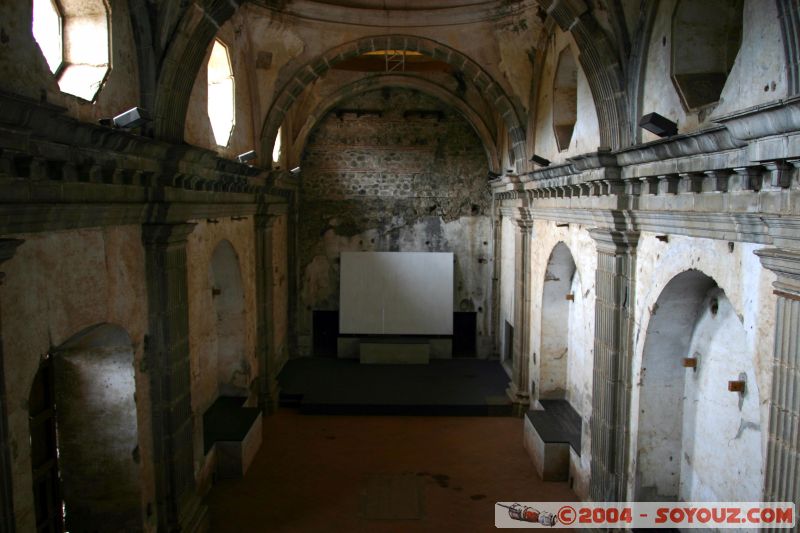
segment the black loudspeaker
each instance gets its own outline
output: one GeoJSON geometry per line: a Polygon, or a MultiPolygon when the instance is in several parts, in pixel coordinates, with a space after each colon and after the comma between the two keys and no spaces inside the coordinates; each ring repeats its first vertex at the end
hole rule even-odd
{"type": "Polygon", "coordinates": [[[668,137],[677,134],[678,129],[676,123],[657,113],[651,113],[641,117],[638,126],[660,137],[668,137]]]}

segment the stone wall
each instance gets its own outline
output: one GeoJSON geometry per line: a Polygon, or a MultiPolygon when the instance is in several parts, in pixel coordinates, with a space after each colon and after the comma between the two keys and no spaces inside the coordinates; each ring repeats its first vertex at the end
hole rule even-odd
{"type": "Polygon", "coordinates": [[[308,345],[311,328],[311,310],[338,310],[338,259],[341,251],[414,251],[453,252],[456,256],[454,310],[478,312],[478,336],[488,335],[485,317],[490,306],[487,293],[491,276],[490,253],[491,221],[487,215],[490,199],[487,184],[487,159],[477,136],[464,119],[438,101],[414,91],[402,89],[389,89],[366,93],[347,101],[327,115],[312,135],[302,161],[298,235],[298,263],[301,279],[299,298],[301,344],[308,345]]]}

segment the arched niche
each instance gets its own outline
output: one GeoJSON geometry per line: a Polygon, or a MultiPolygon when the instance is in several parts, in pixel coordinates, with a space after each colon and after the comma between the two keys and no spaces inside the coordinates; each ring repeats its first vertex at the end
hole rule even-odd
{"type": "Polygon", "coordinates": [[[743,324],[723,291],[712,278],[697,270],[689,270],[674,277],[663,290],[652,309],[644,343],[641,375],[635,499],[641,501],[760,501],[763,476],[758,392],[753,363],[743,324]],[[744,394],[728,391],[728,382],[741,379],[746,382],[744,394]]]}
{"type": "Polygon", "coordinates": [[[553,129],[559,151],[568,150],[573,134],[575,125],[577,121],[577,82],[578,74],[577,63],[568,45],[560,52],[553,81],[553,129]]]}
{"type": "Polygon", "coordinates": [[[238,256],[231,243],[223,239],[216,247],[212,255],[209,270],[209,282],[212,288],[213,311],[216,319],[216,365],[209,365],[209,369],[216,367],[216,376],[218,396],[247,396],[251,377],[251,369],[245,354],[245,314],[243,285],[238,256]]]}
{"type": "Polygon", "coordinates": [[[718,101],[739,50],[742,38],[742,24],[743,0],[678,0],[673,14],[672,25],[671,76],[674,84],[686,109],[690,111],[712,104],[718,101]]]}
{"type": "Polygon", "coordinates": [[[543,282],[541,322],[541,341],[539,353],[539,376],[538,399],[567,399],[568,366],[568,359],[570,340],[569,334],[573,302],[575,292],[580,292],[580,282],[576,272],[576,266],[570,250],[565,243],[559,242],[554,248],[548,261],[543,282]],[[578,288],[572,287],[577,282],[578,288]]]}
{"type": "Polygon", "coordinates": [[[65,531],[136,531],[142,529],[142,498],[141,494],[133,342],[124,329],[113,324],[101,324],[83,330],[52,351],[44,360],[34,381],[29,404],[31,416],[31,445],[37,525],[42,525],[42,520],[55,524],[62,520],[65,531]],[[49,465],[48,477],[37,476],[43,464],[49,465]],[[43,490],[53,490],[42,502],[43,490]]]}

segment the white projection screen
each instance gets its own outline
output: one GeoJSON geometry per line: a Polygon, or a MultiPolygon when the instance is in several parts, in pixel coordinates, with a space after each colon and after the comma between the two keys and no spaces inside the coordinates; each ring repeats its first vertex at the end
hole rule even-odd
{"type": "Polygon", "coordinates": [[[428,252],[342,252],[340,262],[340,333],[345,334],[445,335],[452,335],[453,323],[453,254],[428,252]]]}

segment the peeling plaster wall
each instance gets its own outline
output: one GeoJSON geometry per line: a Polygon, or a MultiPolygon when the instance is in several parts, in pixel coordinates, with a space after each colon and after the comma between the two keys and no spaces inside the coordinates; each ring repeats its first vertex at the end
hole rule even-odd
{"type": "MultiPolygon", "coordinates": [[[[676,4],[675,0],[663,0],[659,4],[649,44],[641,109],[643,114],[656,112],[678,123],[679,133],[687,133],[709,125],[708,117],[724,115],[739,110],[786,97],[785,60],[782,41],[778,26],[775,3],[758,0],[746,0],[744,4],[742,42],[732,70],[727,79],[718,104],[693,112],[686,112],[671,78],[672,17],[676,4]]],[[[642,130],[642,140],[646,142],[658,139],[656,135],[642,130]]]]}
{"type": "Polygon", "coordinates": [[[491,223],[487,213],[490,201],[486,181],[488,167],[484,151],[472,129],[459,115],[436,100],[414,91],[395,89],[366,93],[343,103],[341,108],[371,111],[372,115],[358,117],[353,112],[339,118],[332,112],[320,123],[311,138],[302,162],[298,260],[301,277],[298,330],[306,347],[311,330],[311,311],[317,309],[338,310],[339,286],[338,258],[341,251],[422,251],[453,252],[456,259],[454,305],[455,311],[477,311],[478,337],[488,335],[488,289],[491,277],[490,251],[491,223]]]}
{"type": "Polygon", "coordinates": [[[32,10],[32,1],[13,1],[0,3],[0,81],[0,85],[5,90],[37,100],[44,98],[49,102],[67,108],[67,114],[83,121],[96,123],[100,119],[114,116],[139,104],[139,88],[136,44],[133,37],[127,0],[108,0],[111,25],[110,39],[111,69],[95,103],[91,103],[60,91],[57,80],[51,72],[37,43],[31,34],[32,10]]]}
{"type": "MultiPolygon", "coordinates": [[[[535,364],[531,355],[529,375],[539,391],[542,333],[542,317],[551,311],[544,306],[542,297],[546,268],[552,251],[560,241],[568,247],[576,266],[576,271],[571,288],[574,292],[575,300],[569,303],[568,320],[569,341],[566,365],[567,371],[565,397],[582,418],[581,455],[570,453],[570,474],[573,479],[573,489],[580,498],[587,498],[590,472],[591,441],[589,431],[589,422],[591,414],[595,291],[595,273],[597,262],[595,242],[590,236],[586,228],[572,223],[567,227],[557,227],[553,221],[535,220],[531,245],[531,325],[531,350],[537,354],[535,364]]],[[[538,396],[533,395],[532,404],[536,403],[538,396]]]]}
{"type": "MultiPolygon", "coordinates": [[[[234,158],[239,154],[258,148],[258,138],[261,123],[253,105],[251,78],[256,61],[251,50],[246,22],[241,10],[222,26],[215,36],[227,46],[234,80],[235,108],[233,129],[227,146],[218,146],[213,135],[208,115],[208,74],[207,64],[215,41],[212,39],[198,73],[189,102],[184,131],[185,141],[190,144],[218,152],[223,157],[234,158]]],[[[260,164],[269,164],[269,159],[261,159],[260,164]]]]}
{"type": "MultiPolygon", "coordinates": [[[[638,441],[642,378],[642,357],[646,334],[655,303],[669,281],[680,273],[690,269],[696,269],[711,277],[724,292],[744,330],[743,341],[738,343],[736,351],[747,354],[752,362],[752,395],[757,397],[759,408],[758,424],[763,428],[767,427],[768,414],[767,405],[771,389],[771,367],[774,338],[775,307],[771,284],[775,279],[775,275],[762,267],[758,258],[753,252],[762,246],[753,244],[736,242],[731,252],[727,242],[714,240],[670,235],[668,243],[661,242],[651,233],[642,233],[637,250],[634,344],[634,358],[632,366],[631,421],[631,450],[632,462],[628,494],[631,499],[635,492],[634,481],[637,469],[636,455],[641,445],[638,441]]],[[[766,449],[766,433],[761,431],[761,450],[766,449]]],[[[703,446],[696,439],[695,446],[703,446]]]]}
{"type": "MultiPolygon", "coordinates": [[[[137,406],[138,442],[141,455],[140,468],[143,508],[155,505],[154,488],[149,375],[143,360],[143,341],[147,326],[147,308],[144,265],[144,253],[139,225],[102,229],[92,229],[19,236],[24,242],[12,259],[2,266],[7,275],[2,286],[2,332],[8,409],[15,519],[18,532],[35,530],[29,439],[28,402],[31,386],[42,356],[77,333],[93,325],[104,323],[116,324],[127,331],[133,343],[137,406]]],[[[154,531],[155,515],[145,525],[145,530],[154,531]]]]}
{"type": "Polygon", "coordinates": [[[238,258],[244,293],[244,356],[251,373],[246,380],[248,387],[258,375],[258,363],[255,351],[256,322],[255,317],[255,236],[252,218],[239,221],[223,220],[216,224],[200,221],[189,236],[186,247],[187,253],[187,287],[188,297],[190,369],[191,373],[191,396],[193,417],[195,474],[201,486],[208,481],[209,471],[203,445],[203,415],[220,393],[216,363],[217,359],[217,319],[212,295],[211,278],[209,274],[212,256],[218,244],[224,239],[231,243],[238,258]]]}
{"type": "Polygon", "coordinates": [[[577,46],[570,35],[558,30],[550,38],[542,71],[537,107],[536,122],[534,129],[534,153],[546,158],[555,163],[564,163],[567,158],[588,152],[596,152],[600,144],[599,125],[593,99],[589,85],[576,54],[577,46]],[[565,47],[569,47],[574,57],[578,72],[577,83],[577,117],[569,147],[563,151],[559,151],[553,127],[553,108],[554,96],[553,92],[558,56],[565,47]]]}

